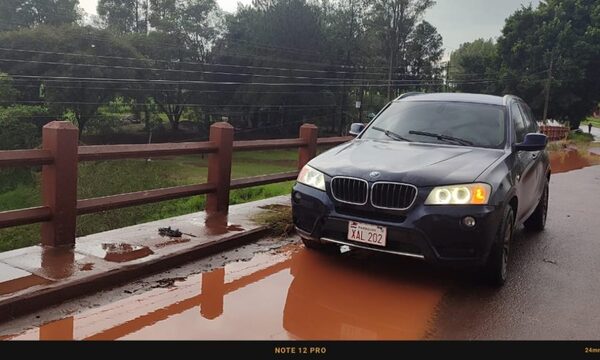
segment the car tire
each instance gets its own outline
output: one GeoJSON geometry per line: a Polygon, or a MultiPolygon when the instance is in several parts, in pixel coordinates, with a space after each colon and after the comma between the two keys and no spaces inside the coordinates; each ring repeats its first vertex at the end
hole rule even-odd
{"type": "Polygon", "coordinates": [[[546,179],[544,188],[543,193],[534,211],[530,216],[524,223],[524,226],[526,230],[538,232],[544,230],[546,222],[547,215],[548,201],[549,189],[548,182],[546,179]]]}
{"type": "Polygon", "coordinates": [[[320,251],[325,252],[331,252],[338,247],[335,244],[325,243],[322,242],[317,240],[304,237],[301,236],[301,239],[304,245],[307,249],[320,251]]]}
{"type": "Polygon", "coordinates": [[[497,287],[504,285],[507,277],[507,269],[510,250],[510,245],[512,241],[514,226],[514,212],[511,206],[507,206],[504,213],[501,223],[499,227],[486,264],[484,268],[485,279],[488,284],[497,287]]]}

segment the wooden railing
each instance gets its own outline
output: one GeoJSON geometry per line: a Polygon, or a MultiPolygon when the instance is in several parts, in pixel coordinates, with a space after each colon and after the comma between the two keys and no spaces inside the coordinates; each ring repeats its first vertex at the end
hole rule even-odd
{"type": "Polygon", "coordinates": [[[205,210],[209,212],[227,212],[229,205],[229,190],[293,180],[298,176],[296,171],[231,180],[232,151],[244,151],[298,148],[298,171],[317,153],[317,145],[334,145],[349,141],[350,137],[317,138],[317,127],[307,123],[300,127],[300,136],[296,139],[259,140],[249,141],[233,141],[234,129],[230,124],[224,122],[212,124],[208,142],[171,143],[135,145],[112,145],[78,146],[78,129],[69,122],[54,121],[43,127],[42,149],[7,151],[0,151],[0,167],[31,166],[42,165],[41,186],[43,205],[38,207],[0,212],[0,228],[36,223],[42,223],[41,236],[42,244],[48,246],[71,245],[75,243],[77,215],[87,214],[126,207],[203,194],[207,195],[205,210]],[[77,199],[77,162],[184,155],[188,154],[209,154],[207,182],[203,184],[179,186],[87,199],[77,199]]]}

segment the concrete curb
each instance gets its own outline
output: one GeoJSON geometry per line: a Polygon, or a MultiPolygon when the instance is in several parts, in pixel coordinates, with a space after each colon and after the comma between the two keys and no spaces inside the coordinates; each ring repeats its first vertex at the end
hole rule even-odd
{"type": "Polygon", "coordinates": [[[218,252],[254,241],[268,234],[269,228],[265,226],[256,228],[227,236],[214,241],[201,244],[140,263],[131,264],[76,280],[57,284],[37,291],[16,296],[0,301],[0,322],[5,321],[72,298],[95,292],[139,278],[213,254],[218,252]]]}

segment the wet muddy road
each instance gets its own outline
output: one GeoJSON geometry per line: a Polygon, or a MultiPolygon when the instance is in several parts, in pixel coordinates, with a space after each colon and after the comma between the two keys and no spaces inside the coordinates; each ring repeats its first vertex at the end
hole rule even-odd
{"type": "Polygon", "coordinates": [[[108,291],[79,299],[0,325],[0,338],[11,339],[596,339],[600,337],[600,235],[600,165],[554,175],[552,179],[547,230],[540,234],[531,234],[520,230],[516,232],[507,284],[501,289],[492,289],[481,284],[475,273],[434,268],[420,261],[355,250],[339,254],[322,254],[304,249],[297,239],[267,239],[108,291]]]}

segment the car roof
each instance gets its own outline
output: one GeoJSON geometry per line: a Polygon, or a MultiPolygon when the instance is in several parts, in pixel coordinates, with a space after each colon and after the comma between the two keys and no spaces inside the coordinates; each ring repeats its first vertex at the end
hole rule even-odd
{"type": "Polygon", "coordinates": [[[508,95],[504,97],[492,95],[467,93],[408,93],[400,96],[393,101],[440,101],[463,102],[477,103],[495,105],[505,105],[506,102],[505,98],[513,96],[508,95]]]}

